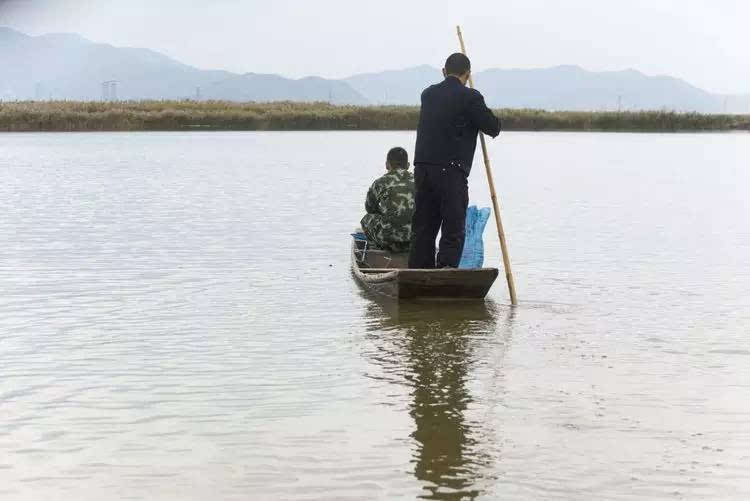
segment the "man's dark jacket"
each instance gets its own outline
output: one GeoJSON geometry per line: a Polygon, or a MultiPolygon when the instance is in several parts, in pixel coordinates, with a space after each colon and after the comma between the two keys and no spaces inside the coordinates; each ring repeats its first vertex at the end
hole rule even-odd
{"type": "Polygon", "coordinates": [[[451,165],[458,167],[468,176],[470,172],[476,147],[477,135],[479,130],[490,136],[495,137],[499,134],[501,125],[499,120],[486,105],[483,97],[478,91],[464,86],[458,78],[449,75],[443,82],[431,86],[424,90],[421,96],[421,109],[415,151],[414,164],[451,165]]]}

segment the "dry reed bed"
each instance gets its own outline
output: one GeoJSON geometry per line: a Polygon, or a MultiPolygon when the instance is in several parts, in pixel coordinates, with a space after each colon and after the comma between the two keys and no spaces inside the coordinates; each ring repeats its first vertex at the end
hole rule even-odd
{"type": "MultiPolygon", "coordinates": [[[[23,101],[19,102],[0,102],[0,131],[163,131],[201,129],[206,130],[415,130],[418,118],[418,108],[407,106],[339,106],[323,103],[276,102],[272,103],[242,103],[219,101],[127,101],[120,102],[23,101]]],[[[606,112],[555,111],[506,109],[497,111],[502,118],[504,130],[549,131],[629,131],[662,132],[750,130],[750,115],[711,115],[695,113],[679,113],[666,111],[606,112]]]]}

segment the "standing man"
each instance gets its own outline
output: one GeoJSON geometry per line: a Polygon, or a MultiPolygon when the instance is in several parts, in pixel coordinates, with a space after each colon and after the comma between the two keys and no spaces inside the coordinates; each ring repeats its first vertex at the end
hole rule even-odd
{"type": "Polygon", "coordinates": [[[437,258],[437,268],[458,266],[463,249],[465,234],[465,220],[468,203],[468,187],[467,183],[476,147],[477,137],[479,130],[494,138],[500,133],[500,121],[486,105],[483,97],[478,91],[466,87],[471,69],[468,57],[460,53],[455,53],[447,58],[443,71],[444,81],[429,87],[423,91],[414,160],[415,170],[415,211],[412,225],[414,233],[409,259],[409,268],[436,268],[435,243],[438,231],[442,231],[437,258]]]}

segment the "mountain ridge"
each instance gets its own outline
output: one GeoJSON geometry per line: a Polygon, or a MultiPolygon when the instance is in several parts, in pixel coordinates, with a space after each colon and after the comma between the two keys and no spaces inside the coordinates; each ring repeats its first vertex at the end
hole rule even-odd
{"type": "MultiPolygon", "coordinates": [[[[292,78],[254,71],[239,73],[222,70],[198,69],[149,48],[121,47],[91,41],[75,33],[56,33],[34,36],[0,25],[0,66],[6,70],[0,75],[0,100],[40,100],[51,99],[96,100],[113,96],[102,92],[102,82],[117,81],[117,98],[127,100],[150,99],[208,99],[238,101],[326,101],[335,104],[370,105],[382,104],[418,105],[422,89],[443,79],[439,68],[425,64],[404,68],[357,74],[341,79],[330,79],[318,76],[292,78]]],[[[474,77],[489,106],[507,108],[537,108],[553,110],[629,110],[662,109],[711,113],[726,111],[750,113],[750,94],[736,95],[713,94],[683,80],[667,75],[647,75],[634,68],[599,72],[590,71],[574,64],[562,64],[545,68],[492,68],[476,72],[474,77]]]]}

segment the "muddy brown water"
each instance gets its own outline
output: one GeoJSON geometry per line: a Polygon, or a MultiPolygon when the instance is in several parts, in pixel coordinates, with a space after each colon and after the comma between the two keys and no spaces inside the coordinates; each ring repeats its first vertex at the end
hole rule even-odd
{"type": "MultiPolygon", "coordinates": [[[[349,232],[359,223],[368,184],[380,173],[387,148],[400,144],[413,151],[412,132],[2,134],[0,143],[0,499],[110,499],[745,499],[750,497],[750,201],[750,137],[746,134],[627,134],[509,133],[489,143],[521,305],[510,309],[501,275],[484,304],[391,303],[370,295],[355,283],[349,271],[349,232]]],[[[480,162],[469,179],[472,203],[490,206],[480,162]]],[[[491,222],[485,235],[487,264],[502,262],[491,222]]]]}

